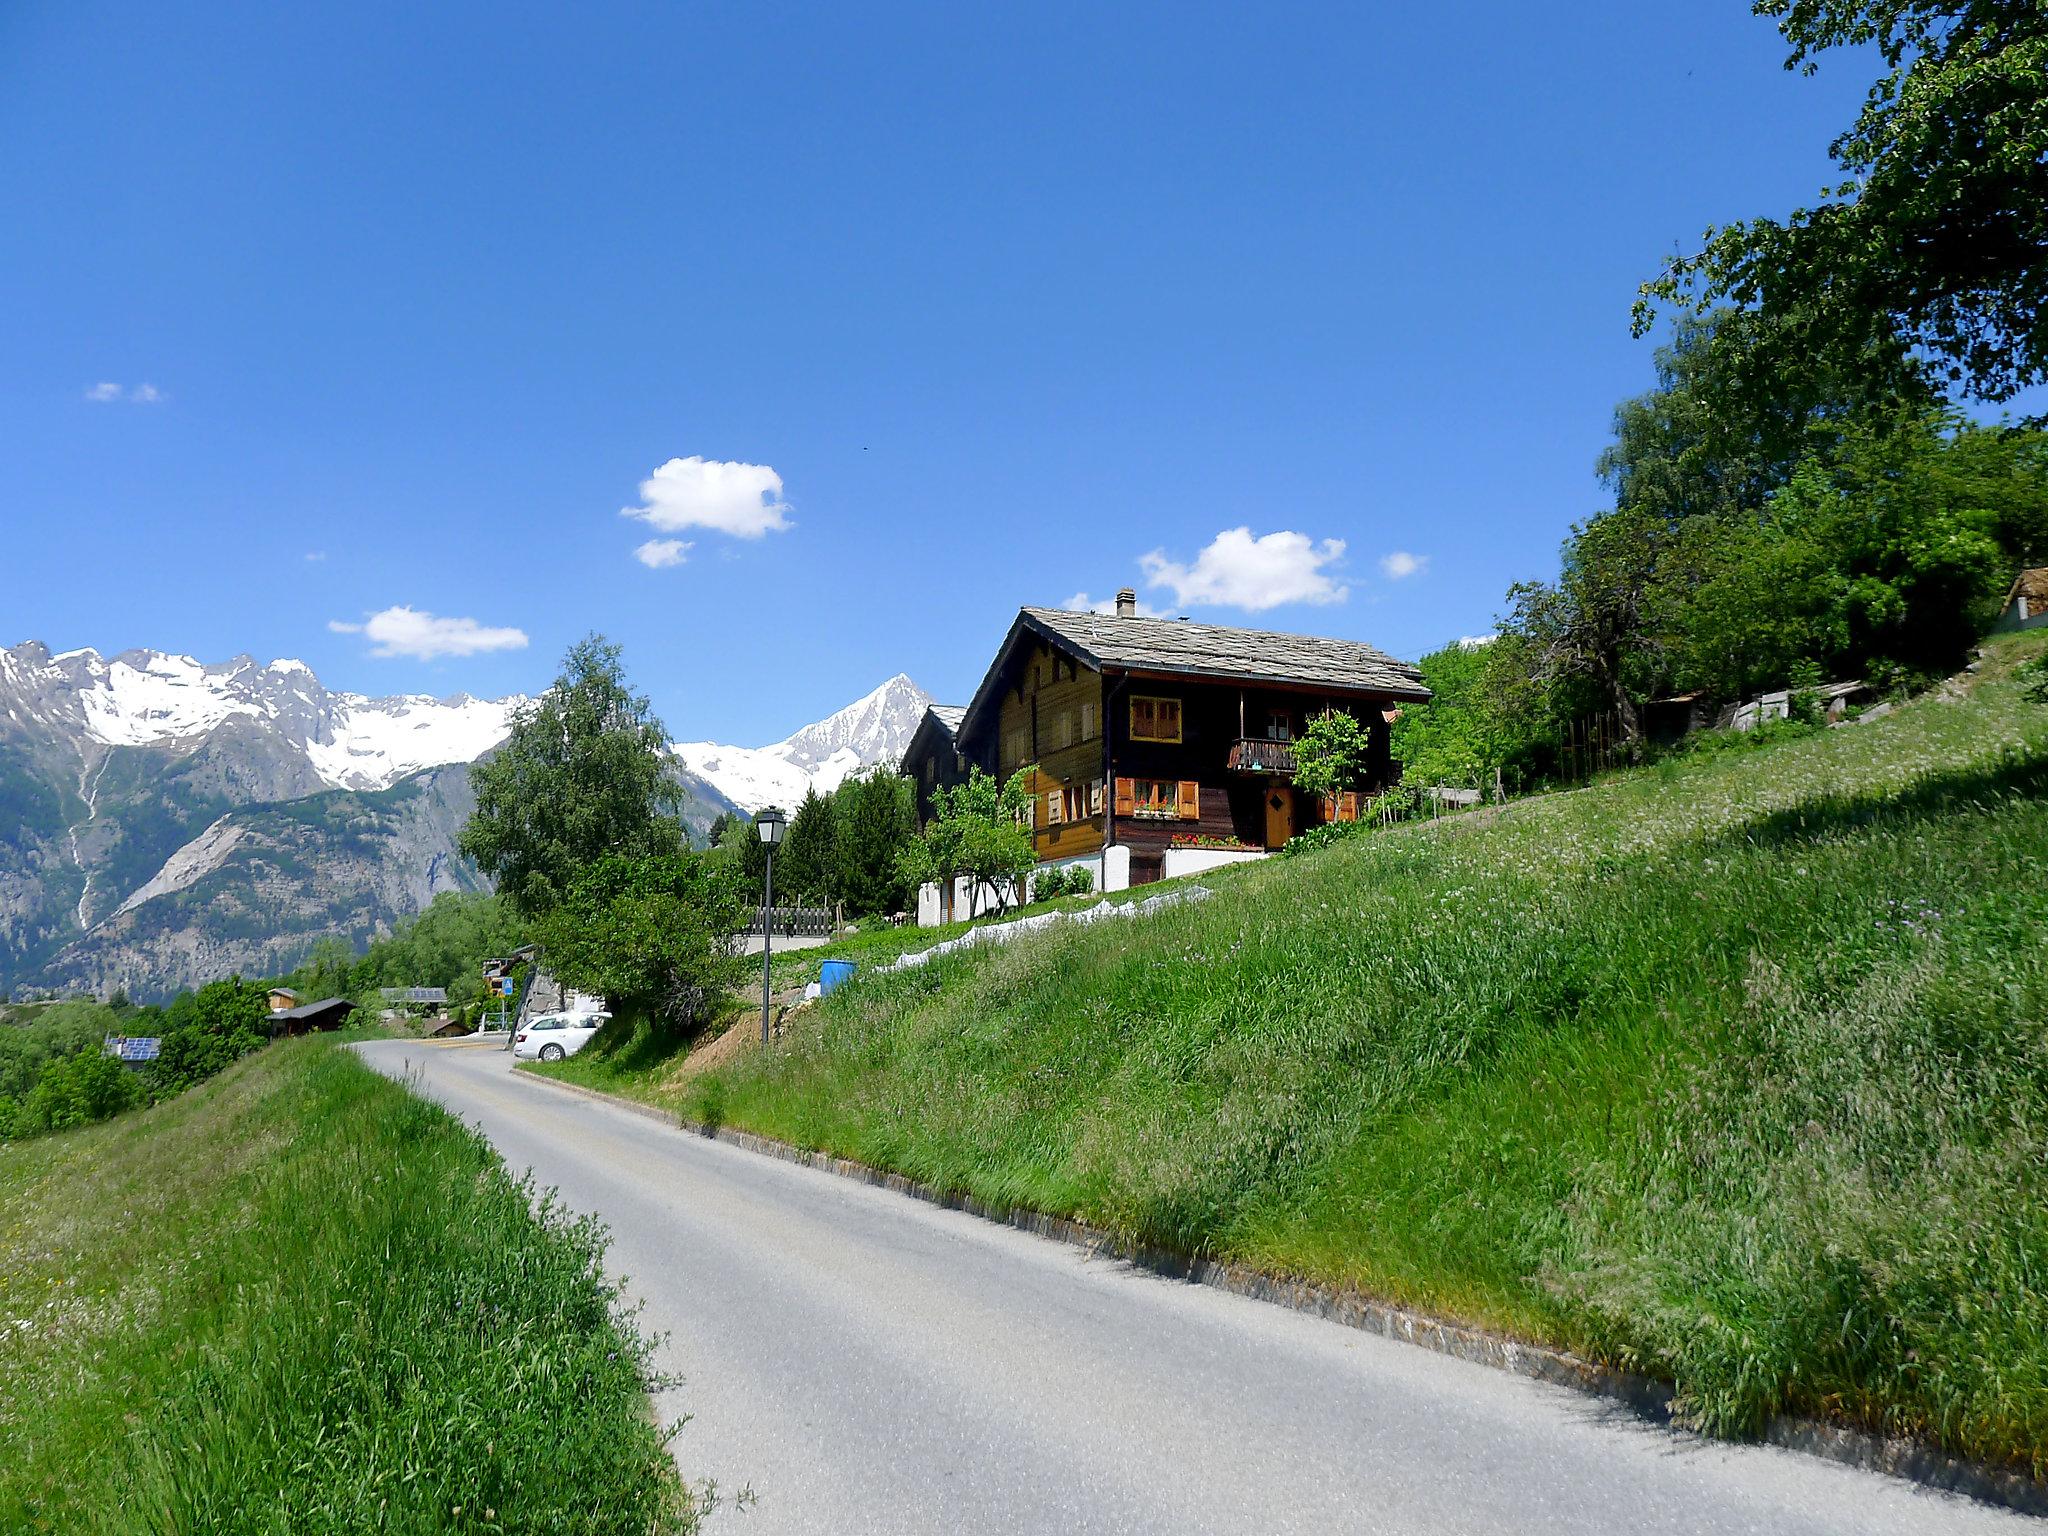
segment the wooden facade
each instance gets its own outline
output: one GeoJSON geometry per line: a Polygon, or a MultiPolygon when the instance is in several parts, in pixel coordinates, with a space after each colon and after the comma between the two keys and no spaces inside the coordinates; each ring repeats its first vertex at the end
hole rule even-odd
{"type": "Polygon", "coordinates": [[[949,742],[921,726],[903,767],[920,785],[920,814],[928,810],[927,782],[939,781],[941,752],[963,773],[972,764],[1001,778],[1027,769],[1033,843],[1040,864],[1086,858],[1114,845],[1130,849],[1132,883],[1158,879],[1166,852],[1178,842],[1268,850],[1324,819],[1357,815],[1358,792],[1332,803],[1312,801],[1292,785],[1291,740],[1309,720],[1327,710],[1347,711],[1367,727],[1371,749],[1366,795],[1399,777],[1389,751],[1388,712],[1400,702],[1428,697],[1415,670],[1358,644],[1137,617],[1129,610],[1112,617],[1025,609],[949,742]]]}
{"type": "Polygon", "coordinates": [[[930,817],[934,790],[956,786],[967,778],[968,760],[961,752],[955,735],[965,709],[929,704],[906,749],[901,770],[914,784],[917,817],[920,825],[930,817]]]}
{"type": "Polygon", "coordinates": [[[1021,769],[1032,769],[1027,785],[1034,850],[1040,863],[1063,861],[1098,854],[1105,845],[1106,789],[1101,674],[1038,638],[1012,668],[1013,682],[1002,692],[994,738],[994,771],[1003,780],[1021,769]]]}
{"type": "Polygon", "coordinates": [[[1165,853],[1178,839],[1197,838],[1270,851],[1336,810],[1297,791],[1291,781],[1291,754],[1284,745],[1311,719],[1328,709],[1351,713],[1367,727],[1372,750],[1367,792],[1385,786],[1394,776],[1384,701],[1343,697],[1326,692],[1125,673],[1110,680],[1109,772],[1115,787],[1113,840],[1132,849],[1132,882],[1142,884],[1158,877],[1165,853]],[[1147,713],[1131,701],[1164,699],[1179,702],[1180,740],[1148,739],[1142,732],[1147,713]],[[1249,741],[1254,751],[1233,751],[1249,741]]]}

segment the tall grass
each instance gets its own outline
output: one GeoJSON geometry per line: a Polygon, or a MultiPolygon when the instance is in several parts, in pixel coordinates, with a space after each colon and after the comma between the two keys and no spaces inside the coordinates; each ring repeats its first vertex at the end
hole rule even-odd
{"type": "Polygon", "coordinates": [[[1229,872],[1213,901],[1136,923],[1067,930],[847,987],[771,1058],[748,1057],[687,1086],[685,1107],[981,1195],[1077,1216],[1146,1239],[1337,1283],[1665,1374],[1678,1385],[1680,1411],[1708,1430],[1740,1433],[1780,1407],[1834,1413],[1884,1430],[1920,1432],[1970,1456],[2048,1465],[2048,889],[2048,711],[2026,700],[2008,674],[2029,643],[2001,645],[1980,682],[1921,701],[1896,717],[1750,753],[1675,760],[1611,784],[1229,872]]]}
{"type": "Polygon", "coordinates": [[[87,1129],[0,1149],[0,1530],[114,1533],[460,1532],[644,1533],[689,1530],[696,1522],[644,1393],[647,1347],[600,1271],[602,1232],[543,1204],[538,1215],[477,1135],[323,1040],[273,1046],[174,1102],[87,1129]]]}

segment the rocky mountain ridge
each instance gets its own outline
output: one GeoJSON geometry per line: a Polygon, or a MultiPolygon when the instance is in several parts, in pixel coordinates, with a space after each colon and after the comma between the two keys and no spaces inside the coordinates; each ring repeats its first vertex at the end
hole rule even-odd
{"type": "MultiPolygon", "coordinates": [[[[154,998],[222,974],[285,970],[328,933],[361,944],[448,890],[484,889],[486,882],[456,851],[456,836],[474,805],[467,765],[500,744],[522,699],[371,697],[326,689],[303,662],[242,657],[217,665],[154,650],[59,652],[33,641],[0,650],[0,992],[80,989],[154,998]]],[[[719,813],[781,798],[792,807],[812,783],[828,790],[853,770],[899,759],[927,698],[901,675],[846,708],[762,750],[695,743],[675,749],[686,824],[699,839],[719,813]]]]}

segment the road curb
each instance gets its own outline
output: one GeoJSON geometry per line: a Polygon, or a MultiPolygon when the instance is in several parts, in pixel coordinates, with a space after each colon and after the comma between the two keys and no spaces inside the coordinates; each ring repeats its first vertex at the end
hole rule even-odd
{"type": "MultiPolygon", "coordinates": [[[[1002,1207],[878,1168],[730,1127],[705,1125],[645,1102],[535,1073],[512,1075],[611,1105],[665,1126],[959,1211],[1152,1271],[1286,1308],[1455,1358],[1621,1402],[1644,1417],[1673,1427],[1671,1385],[1552,1348],[1508,1338],[1311,1282],[1287,1279],[1241,1265],[1199,1259],[1126,1239],[1080,1222],[1021,1207],[1002,1207]]],[[[1914,1438],[1881,1436],[1847,1425],[1791,1415],[1775,1415],[1760,1436],[1766,1444],[2037,1516],[2048,1516],[2048,1486],[2017,1471],[1970,1462],[1914,1438]]]]}

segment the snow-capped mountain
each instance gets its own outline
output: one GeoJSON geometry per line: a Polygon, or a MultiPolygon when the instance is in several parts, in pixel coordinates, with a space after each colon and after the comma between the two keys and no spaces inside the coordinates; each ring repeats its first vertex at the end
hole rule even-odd
{"type": "Polygon", "coordinates": [[[0,652],[0,716],[78,737],[88,747],[194,746],[224,725],[243,725],[301,756],[316,786],[378,791],[428,766],[471,761],[507,736],[511,713],[524,699],[479,700],[463,694],[440,700],[422,694],[379,698],[326,690],[305,663],[287,658],[260,665],[247,655],[219,665],[151,650],[130,650],[108,659],[88,648],[55,654],[31,641],[0,652]]]}
{"type": "Polygon", "coordinates": [[[760,748],[733,747],[712,742],[677,743],[673,749],[689,771],[712,784],[721,794],[749,813],[774,803],[792,811],[810,788],[828,792],[850,775],[868,767],[899,762],[931,698],[906,675],[897,674],[854,703],[776,743],[760,748]]]}
{"type": "Polygon", "coordinates": [[[25,984],[156,996],[236,970],[253,975],[288,967],[323,933],[361,940],[418,911],[442,891],[479,888],[482,877],[458,855],[456,837],[473,804],[466,765],[504,739],[519,699],[376,697],[327,690],[302,661],[241,658],[217,665],[154,650],[61,652],[31,641],[0,651],[0,991],[25,984]]]}
{"type": "MultiPolygon", "coordinates": [[[[448,891],[481,889],[483,877],[459,855],[457,835],[474,806],[467,765],[503,741],[520,699],[373,697],[328,690],[302,661],[238,658],[218,665],[152,650],[57,652],[31,641],[0,651],[0,994],[23,985],[155,997],[235,971],[256,976],[289,968],[324,934],[361,942],[448,891]]],[[[768,748],[745,750],[694,742],[676,752],[685,824],[699,841],[720,812],[780,800],[793,808],[811,784],[830,789],[853,770],[898,759],[928,700],[906,677],[894,678],[858,702],[768,748]]]]}

